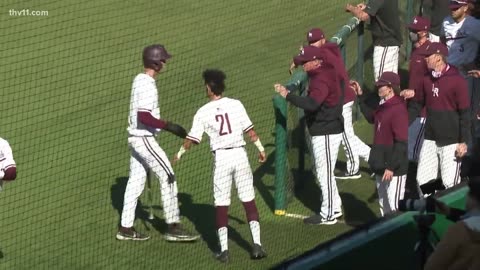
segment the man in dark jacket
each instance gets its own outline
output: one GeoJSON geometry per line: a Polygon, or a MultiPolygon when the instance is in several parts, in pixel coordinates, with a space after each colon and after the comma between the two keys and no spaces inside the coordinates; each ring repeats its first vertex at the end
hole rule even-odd
{"type": "Polygon", "coordinates": [[[367,105],[366,96],[363,92],[358,82],[352,81],[352,85],[359,98],[361,110],[368,122],[374,124],[374,139],[370,154],[369,163],[371,170],[375,172],[381,216],[388,214],[397,210],[399,200],[403,199],[408,165],[407,151],[408,129],[408,112],[404,99],[399,96],[400,90],[400,78],[395,72],[384,72],[376,83],[380,100],[374,108],[367,105]]]}
{"type": "Polygon", "coordinates": [[[467,152],[467,143],[470,138],[470,123],[468,90],[466,81],[455,67],[447,64],[446,59],[448,52],[446,45],[439,43],[431,43],[423,52],[430,74],[424,77],[422,85],[416,89],[414,99],[409,102],[409,122],[413,122],[418,115],[422,107],[427,107],[427,119],[425,125],[425,139],[420,153],[417,176],[417,181],[420,186],[437,177],[439,167],[444,186],[450,188],[460,182],[460,173],[461,159],[467,152]]]}
{"type": "Polygon", "coordinates": [[[342,216],[341,207],[341,200],[337,188],[334,175],[335,163],[337,159],[338,151],[342,139],[343,125],[342,108],[343,104],[344,88],[341,86],[347,82],[339,82],[333,65],[327,61],[324,61],[325,55],[325,51],[320,48],[310,46],[306,46],[294,60],[297,64],[302,65],[309,78],[309,84],[307,96],[303,97],[289,93],[287,89],[280,84],[275,84],[275,90],[283,97],[295,106],[304,109],[307,127],[311,136],[312,149],[317,177],[318,183],[320,187],[322,195],[321,212],[303,220],[306,224],[327,225],[335,224],[338,217],[342,216]]]}

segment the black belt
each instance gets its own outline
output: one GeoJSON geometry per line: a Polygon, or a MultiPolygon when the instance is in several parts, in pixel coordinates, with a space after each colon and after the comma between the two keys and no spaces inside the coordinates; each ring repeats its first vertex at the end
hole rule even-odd
{"type": "Polygon", "coordinates": [[[245,146],[238,146],[240,147],[235,147],[223,148],[217,149],[211,152],[214,154],[215,154],[216,151],[221,150],[229,150],[238,148],[242,148],[245,146]]]}

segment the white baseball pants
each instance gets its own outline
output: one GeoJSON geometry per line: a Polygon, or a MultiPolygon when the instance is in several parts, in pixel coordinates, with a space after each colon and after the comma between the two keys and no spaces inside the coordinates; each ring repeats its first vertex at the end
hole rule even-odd
{"type": "Polygon", "coordinates": [[[399,46],[389,46],[385,47],[381,46],[374,46],[373,58],[374,76],[376,82],[380,76],[384,72],[389,71],[394,72],[398,74],[398,70],[399,46]]]}
{"type": "Polygon", "coordinates": [[[322,198],[320,214],[324,219],[332,219],[334,212],[341,212],[341,199],[336,184],[334,173],[339,148],[342,138],[342,134],[331,134],[333,135],[312,136],[312,151],[314,159],[315,169],[318,183],[322,194],[322,198]]]}
{"type": "Polygon", "coordinates": [[[417,176],[417,181],[420,186],[432,180],[437,179],[439,168],[442,180],[445,187],[449,188],[460,183],[461,178],[460,173],[461,161],[456,158],[455,155],[457,144],[452,144],[444,146],[438,146],[435,141],[425,139],[419,156],[417,176]]]}
{"type": "Polygon", "coordinates": [[[180,221],[177,195],[178,191],[176,182],[169,184],[168,179],[169,175],[174,175],[171,165],[165,153],[161,148],[153,136],[151,137],[128,137],[128,143],[131,151],[130,166],[130,173],[124,196],[124,202],[121,220],[121,227],[132,227],[134,223],[136,206],[139,196],[143,193],[147,175],[147,170],[150,169],[160,182],[160,189],[165,219],[167,224],[176,223],[180,221]]]}
{"type": "Polygon", "coordinates": [[[352,109],[354,102],[352,101],[343,106],[343,110],[342,112],[344,120],[344,131],[342,134],[342,144],[346,155],[347,161],[347,166],[346,168],[347,174],[353,175],[358,173],[359,169],[360,161],[360,156],[364,161],[368,162],[370,151],[370,147],[367,145],[356,136],[354,132],[352,118],[352,109]]]}
{"type": "Polygon", "coordinates": [[[237,148],[221,150],[216,150],[214,154],[213,182],[214,206],[229,206],[231,202],[231,191],[232,181],[235,182],[239,199],[243,202],[247,202],[252,201],[255,197],[253,182],[253,176],[246,151],[244,147],[239,147],[237,148]]]}
{"type": "Polygon", "coordinates": [[[380,210],[381,215],[383,216],[391,213],[397,211],[398,207],[398,201],[403,199],[404,197],[406,179],[406,175],[397,176],[393,176],[391,181],[382,181],[383,175],[376,174],[376,183],[378,194],[380,210]]]}

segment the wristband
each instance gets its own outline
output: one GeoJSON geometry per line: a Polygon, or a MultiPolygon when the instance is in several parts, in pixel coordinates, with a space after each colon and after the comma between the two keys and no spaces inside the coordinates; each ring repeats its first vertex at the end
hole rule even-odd
{"type": "Polygon", "coordinates": [[[186,150],[183,145],[182,145],[179,150],[177,154],[177,158],[180,159],[182,155],[186,152],[186,150]]]}
{"type": "Polygon", "coordinates": [[[264,152],[265,150],[259,138],[254,142],[254,143],[256,147],[257,147],[260,152],[264,152]]]}

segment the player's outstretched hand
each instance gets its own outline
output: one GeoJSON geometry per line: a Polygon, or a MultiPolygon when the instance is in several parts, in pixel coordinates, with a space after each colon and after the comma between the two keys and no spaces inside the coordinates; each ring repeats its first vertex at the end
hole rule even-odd
{"type": "Polygon", "coordinates": [[[393,176],[393,172],[387,169],[385,169],[384,174],[382,178],[382,181],[391,181],[393,176]]]}
{"type": "Polygon", "coordinates": [[[185,138],[187,135],[187,133],[185,129],[181,126],[177,124],[171,122],[167,122],[167,124],[165,128],[163,128],[167,131],[168,131],[181,138],[185,138]]]}
{"type": "Polygon", "coordinates": [[[350,80],[350,87],[353,89],[357,96],[361,96],[363,93],[363,92],[360,85],[357,81],[354,80],[350,80]]]}
{"type": "Polygon", "coordinates": [[[266,153],[263,151],[259,153],[259,157],[258,162],[260,163],[264,163],[266,160],[266,153]]]}
{"type": "Polygon", "coordinates": [[[275,91],[281,95],[281,96],[285,98],[288,94],[288,90],[282,85],[278,83],[274,85],[275,91]]]}
{"type": "Polygon", "coordinates": [[[462,158],[467,152],[467,147],[466,143],[459,143],[456,148],[455,155],[458,158],[462,158]]]}
{"type": "Polygon", "coordinates": [[[469,71],[468,72],[468,76],[471,76],[476,78],[480,78],[480,70],[471,70],[469,71]]]}
{"type": "Polygon", "coordinates": [[[415,95],[415,91],[411,89],[405,89],[400,92],[400,96],[404,98],[405,100],[413,98],[415,95]]]}

